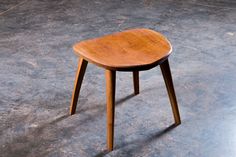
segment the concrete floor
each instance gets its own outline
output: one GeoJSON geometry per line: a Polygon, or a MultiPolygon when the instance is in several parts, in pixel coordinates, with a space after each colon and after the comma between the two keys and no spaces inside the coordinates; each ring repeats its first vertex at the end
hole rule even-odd
{"type": "Polygon", "coordinates": [[[135,0],[96,0],[92,1],[80,0],[0,0],[0,47],[0,157],[80,157],[102,156],[113,157],[236,157],[236,152],[236,14],[236,2],[232,0],[135,0]],[[141,73],[140,79],[141,93],[137,96],[133,97],[132,73],[117,73],[115,137],[115,150],[110,153],[106,151],[106,118],[104,70],[93,65],[89,65],[84,80],[77,110],[77,114],[73,116],[68,115],[75,72],[77,65],[77,59],[72,50],[72,45],[78,41],[134,27],[145,27],[159,31],[166,35],[173,44],[173,52],[170,58],[171,67],[182,120],[182,124],[176,128],[172,127],[173,119],[166,91],[159,67],[141,73]]]}

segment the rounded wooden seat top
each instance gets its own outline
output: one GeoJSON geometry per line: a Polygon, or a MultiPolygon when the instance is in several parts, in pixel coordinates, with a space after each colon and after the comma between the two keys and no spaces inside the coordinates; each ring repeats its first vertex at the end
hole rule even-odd
{"type": "Polygon", "coordinates": [[[171,53],[172,49],[170,42],[161,34],[155,31],[148,29],[140,28],[142,29],[133,29],[115,33],[101,37],[96,38],[82,41],[74,45],[73,48],[76,54],[83,57],[84,59],[97,65],[105,68],[111,70],[125,71],[138,70],[146,70],[151,68],[159,64],[165,60],[171,53]]]}

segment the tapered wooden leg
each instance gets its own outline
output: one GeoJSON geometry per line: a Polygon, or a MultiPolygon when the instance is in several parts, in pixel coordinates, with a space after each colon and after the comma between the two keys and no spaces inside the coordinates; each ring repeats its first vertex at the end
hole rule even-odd
{"type": "Polygon", "coordinates": [[[173,83],[170,69],[168,59],[166,60],[160,65],[163,77],[165,82],[169,97],[172,108],[173,113],[175,121],[175,124],[178,125],[181,123],[180,116],[178,108],[178,106],[175,93],[173,83]]]}
{"type": "Polygon", "coordinates": [[[88,62],[81,57],[80,58],[78,64],[78,68],[76,74],[74,85],[74,89],[72,94],[72,98],[70,108],[70,114],[73,115],[75,113],[78,99],[80,90],[82,83],[83,78],[86,70],[87,64],[88,62]]]}
{"type": "Polygon", "coordinates": [[[115,71],[107,70],[106,71],[106,91],[107,99],[106,97],[107,103],[107,147],[109,151],[111,151],[113,150],[113,146],[114,130],[114,126],[115,102],[115,87],[116,73],[115,71]]]}
{"type": "Polygon", "coordinates": [[[139,94],[139,71],[133,71],[133,79],[134,89],[134,93],[135,95],[139,94]]]}

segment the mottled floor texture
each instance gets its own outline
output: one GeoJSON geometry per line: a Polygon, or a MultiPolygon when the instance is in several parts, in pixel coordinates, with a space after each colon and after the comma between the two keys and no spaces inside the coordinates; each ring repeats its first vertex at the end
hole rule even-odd
{"type": "Polygon", "coordinates": [[[98,157],[102,156],[111,157],[236,157],[236,151],[236,2],[232,0],[117,0],[16,0],[1,0],[0,7],[0,157],[98,157]],[[89,64],[83,83],[76,115],[69,116],[69,107],[77,63],[77,58],[72,51],[72,45],[77,41],[135,27],[144,27],[156,30],[166,35],[173,44],[173,51],[170,63],[183,124],[177,127],[172,127],[173,118],[167,94],[159,67],[141,73],[140,79],[141,93],[133,97],[132,73],[117,73],[115,136],[115,149],[110,153],[106,151],[106,107],[104,70],[93,65],[89,64]]]}

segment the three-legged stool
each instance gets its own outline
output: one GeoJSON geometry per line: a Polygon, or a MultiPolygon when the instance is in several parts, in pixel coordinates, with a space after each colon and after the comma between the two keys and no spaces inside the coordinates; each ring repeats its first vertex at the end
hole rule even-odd
{"type": "Polygon", "coordinates": [[[116,71],[129,71],[133,72],[134,91],[135,95],[139,93],[139,71],[143,70],[147,70],[160,65],[163,77],[165,82],[173,112],[175,123],[177,125],[181,123],[178,107],[173,84],[172,80],[171,73],[168,61],[168,57],[171,53],[172,49],[170,42],[161,34],[152,30],[146,29],[134,29],[116,33],[93,39],[80,42],[74,45],[74,51],[79,57],[78,69],[76,75],[74,87],[70,109],[70,113],[72,116],[75,112],[79,94],[83,78],[88,62],[90,62],[96,65],[105,69],[106,82],[107,120],[107,146],[108,150],[113,150],[114,125],[115,103],[115,93],[116,71]]]}

